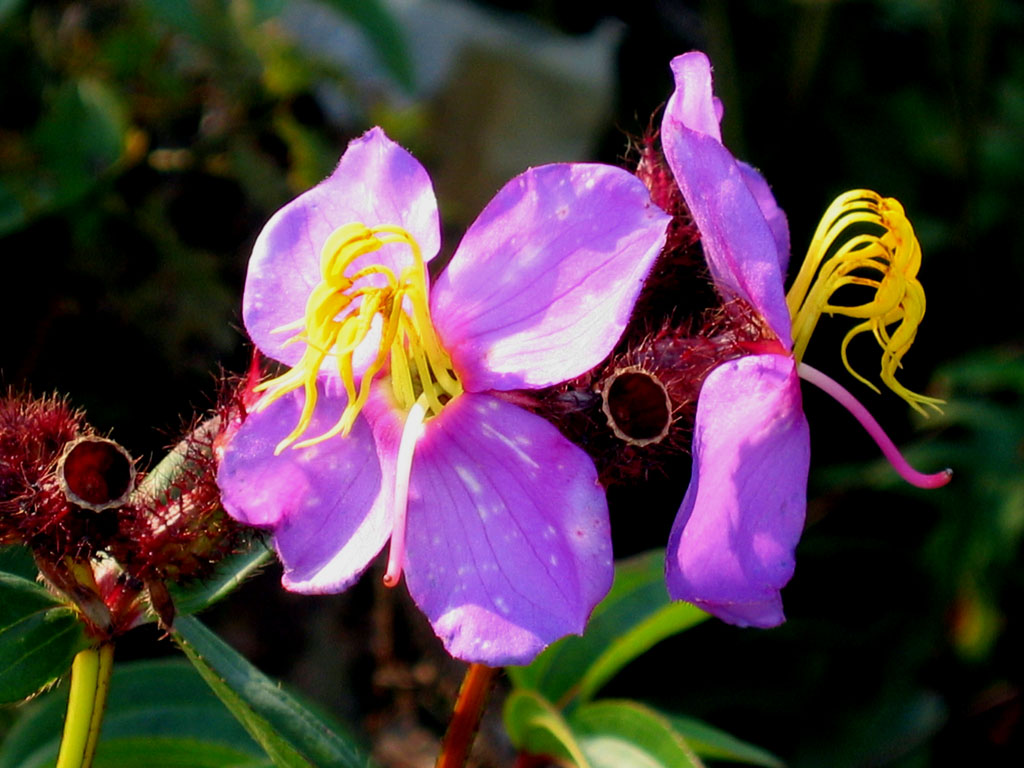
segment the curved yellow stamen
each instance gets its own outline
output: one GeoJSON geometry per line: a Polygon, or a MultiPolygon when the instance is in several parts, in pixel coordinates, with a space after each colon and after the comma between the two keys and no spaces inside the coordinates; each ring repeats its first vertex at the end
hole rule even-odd
{"type": "Polygon", "coordinates": [[[358,222],[339,227],[325,240],[320,259],[321,282],[309,293],[304,318],[275,328],[273,332],[295,332],[285,343],[305,343],[302,357],[292,369],[258,387],[267,393],[257,408],[263,409],[287,393],[302,388],[306,396],[296,428],[277,446],[277,453],[294,443],[296,447],[305,447],[349,432],[369,396],[371,381],[388,366],[394,398],[401,409],[408,412],[422,395],[428,416],[436,415],[447,401],[461,393],[463,389],[439,340],[430,316],[426,269],[419,246],[411,234],[402,228],[391,226],[368,227],[358,222]],[[338,374],[349,400],[338,422],[324,434],[296,442],[310,427],[317,402],[317,377],[327,357],[335,358],[338,374]],[[384,264],[363,265],[348,274],[356,260],[392,243],[408,246],[413,261],[397,275],[384,264]],[[367,338],[379,329],[380,339],[375,357],[362,373],[355,370],[353,356],[367,338]]]}
{"type": "Polygon", "coordinates": [[[838,197],[825,213],[815,233],[802,266],[787,296],[787,303],[793,323],[794,357],[800,362],[821,314],[838,314],[863,320],[848,332],[841,345],[841,354],[844,365],[853,376],[877,392],[877,387],[854,370],[848,361],[847,350],[852,338],[870,331],[883,351],[879,378],[894,392],[924,415],[926,406],[939,410],[941,400],[912,392],[897,381],[896,376],[903,356],[909,350],[925,312],[925,295],[917,276],[921,263],[920,245],[900,203],[869,190],[853,190],[838,197]],[[871,299],[861,304],[849,306],[829,303],[836,291],[850,284],[874,289],[871,299]],[[842,241],[852,227],[856,233],[842,241]]]}

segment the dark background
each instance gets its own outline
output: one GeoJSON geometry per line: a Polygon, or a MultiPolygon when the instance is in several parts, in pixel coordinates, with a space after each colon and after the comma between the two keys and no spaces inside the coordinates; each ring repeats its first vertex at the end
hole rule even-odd
{"type": "MultiPolygon", "coordinates": [[[[1024,360],[1021,335],[1024,160],[1024,7],[1008,0],[862,0],[590,3],[522,2],[399,4],[218,0],[66,3],[5,1],[0,4],[0,372],[4,386],[66,393],[101,431],[109,432],[149,467],[218,393],[217,370],[244,371],[251,353],[240,325],[241,288],[251,242],[274,209],[327,175],[348,141],[376,123],[415,152],[435,177],[449,248],[503,181],[531,164],[557,160],[622,161],[672,90],[668,61],[685,50],[704,49],[713,59],[727,145],[765,173],[790,221],[795,263],[829,201],[845,189],[865,186],[902,201],[921,238],[929,311],[902,377],[907,386],[947,398],[945,413],[924,423],[893,395],[874,396],[843,373],[837,348],[848,325],[824,321],[806,359],[853,388],[923,469],[956,468],[951,487],[925,493],[899,485],[850,416],[816,391],[804,394],[814,442],[808,524],[786,600],[788,624],[764,633],[711,622],[653,649],[605,691],[705,719],[771,750],[794,766],[1017,765],[1020,752],[1024,573],[1018,558],[1024,522],[1024,360]]],[[[429,755],[460,669],[442,658],[422,618],[371,574],[346,596],[305,598],[284,594],[270,571],[209,617],[256,664],[372,734],[382,761],[414,765],[417,738],[429,755]]],[[[658,497],[646,518],[611,511],[619,554],[663,545],[675,508],[658,497]]],[[[170,652],[144,629],[123,651],[127,656],[170,652]]],[[[878,355],[868,345],[855,367],[872,372],[878,355]]]]}

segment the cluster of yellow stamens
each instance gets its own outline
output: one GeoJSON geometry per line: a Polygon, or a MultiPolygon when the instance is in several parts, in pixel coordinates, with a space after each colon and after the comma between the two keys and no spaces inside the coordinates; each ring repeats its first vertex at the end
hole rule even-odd
{"type": "Polygon", "coordinates": [[[361,223],[349,223],[335,230],[326,240],[320,258],[321,282],[313,289],[307,301],[304,317],[273,332],[297,332],[286,342],[306,345],[300,361],[289,371],[259,386],[267,393],[260,403],[261,409],[290,392],[304,387],[305,399],[297,426],[277,447],[277,453],[296,441],[310,426],[317,400],[316,382],[322,365],[329,356],[336,360],[337,373],[346,390],[348,402],[338,422],[324,434],[295,443],[297,448],[312,445],[338,435],[347,435],[368,398],[372,380],[387,366],[395,399],[401,410],[408,412],[418,400],[422,400],[428,416],[437,414],[448,400],[460,394],[463,388],[452,370],[451,359],[442,347],[430,317],[425,265],[419,245],[406,230],[393,226],[368,227],[361,223]],[[356,260],[394,242],[406,245],[411,250],[412,262],[398,273],[379,262],[347,272],[356,260]],[[354,370],[355,350],[373,333],[380,333],[377,355],[363,372],[354,370]]]}
{"type": "Polygon", "coordinates": [[[825,312],[864,320],[846,334],[841,347],[843,363],[852,375],[877,392],[876,386],[852,369],[847,357],[848,344],[858,335],[870,331],[883,351],[880,378],[888,387],[921,413],[926,413],[924,405],[935,408],[943,401],[912,392],[895,380],[902,358],[910,348],[925,312],[925,295],[917,276],[921,263],[921,249],[912,227],[899,202],[868,190],[853,190],[838,197],[827,210],[815,233],[803,264],[786,298],[793,324],[794,356],[800,362],[819,317],[825,312]],[[870,300],[854,305],[835,304],[830,301],[836,291],[848,285],[868,287],[873,290],[870,300]],[[852,228],[853,235],[840,243],[840,238],[852,228]]]}

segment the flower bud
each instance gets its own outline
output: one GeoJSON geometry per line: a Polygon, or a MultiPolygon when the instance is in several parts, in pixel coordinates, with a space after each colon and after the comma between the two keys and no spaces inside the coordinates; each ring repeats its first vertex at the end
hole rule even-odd
{"type": "Polygon", "coordinates": [[[70,502],[82,508],[98,511],[123,506],[134,488],[136,473],[134,462],[123,447],[110,439],[93,436],[82,436],[68,443],[57,462],[56,475],[61,488],[70,502]]]}

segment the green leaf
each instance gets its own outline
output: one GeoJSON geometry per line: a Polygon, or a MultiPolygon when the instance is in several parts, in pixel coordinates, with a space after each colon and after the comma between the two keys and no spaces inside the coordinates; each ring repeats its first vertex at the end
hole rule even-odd
{"type": "Polygon", "coordinates": [[[0,177],[0,236],[17,229],[22,226],[26,219],[25,207],[16,193],[11,187],[10,182],[6,182],[0,177]]]}
{"type": "Polygon", "coordinates": [[[326,141],[315,131],[305,126],[289,114],[282,112],[274,117],[273,121],[277,134],[287,144],[291,165],[287,179],[293,188],[304,189],[314,186],[331,173],[336,162],[336,147],[326,141]]]}
{"type": "Polygon", "coordinates": [[[0,703],[16,702],[32,695],[53,683],[68,670],[76,653],[90,645],[76,612],[59,601],[38,583],[9,573],[0,573],[0,703]]]}
{"type": "Polygon", "coordinates": [[[104,173],[110,169],[121,159],[126,147],[128,125],[126,109],[119,95],[99,80],[84,78],[78,81],[65,82],[53,95],[47,114],[40,121],[32,134],[32,142],[39,154],[42,166],[40,178],[45,183],[36,190],[49,205],[60,206],[74,201],[96,185],[104,173]]]}
{"type": "Polygon", "coordinates": [[[38,576],[38,570],[30,550],[26,547],[19,545],[0,547],[0,573],[12,574],[26,579],[33,580],[38,576]]]}
{"type": "Polygon", "coordinates": [[[6,171],[0,181],[0,236],[24,226],[35,217],[75,202],[109,178],[129,158],[129,148],[139,148],[138,142],[132,143],[127,109],[119,92],[97,78],[83,77],[77,80],[66,80],[56,87],[43,91],[44,110],[42,115],[30,133],[18,138],[16,157],[23,157],[12,171],[6,171]]]}
{"type": "Polygon", "coordinates": [[[666,715],[673,728],[684,737],[691,748],[700,756],[717,760],[724,760],[769,768],[783,768],[784,763],[766,750],[743,741],[723,731],[696,719],[686,717],[666,715]]]}
{"type": "Polygon", "coordinates": [[[213,24],[208,17],[215,15],[209,8],[209,4],[203,5],[191,2],[180,2],[180,0],[147,0],[144,4],[147,11],[156,19],[174,30],[182,32],[196,40],[206,43],[211,42],[211,35],[209,29],[213,24]]]}
{"type": "Polygon", "coordinates": [[[536,755],[546,755],[575,765],[579,768],[591,768],[591,764],[582,750],[568,724],[559,712],[543,697],[530,690],[512,690],[504,705],[503,716],[506,729],[513,744],[522,751],[536,755]]]}
{"type": "Polygon", "coordinates": [[[642,554],[617,564],[614,584],[609,594],[596,608],[584,635],[567,637],[548,648],[528,667],[509,668],[509,675],[517,686],[535,689],[552,701],[565,705],[572,699],[587,701],[624,666],[663,639],[695,626],[707,618],[707,614],[690,604],[670,601],[664,582],[664,552],[660,550],[642,554]]]}
{"type": "Polygon", "coordinates": [[[401,29],[384,3],[379,0],[329,0],[330,4],[362,28],[367,38],[373,45],[384,64],[398,83],[410,92],[415,85],[412,66],[405,40],[401,29]]]}
{"type": "Polygon", "coordinates": [[[265,757],[255,758],[230,747],[189,739],[158,737],[139,737],[114,740],[103,744],[91,768],[269,768],[273,765],[265,757]]]}
{"type": "MultiPolygon", "coordinates": [[[[183,659],[120,663],[114,670],[101,739],[93,768],[164,766],[178,768],[255,768],[269,765],[264,753],[211,691],[193,667],[183,659]]],[[[57,755],[67,695],[63,687],[29,705],[3,745],[0,768],[40,768],[53,765],[57,755]]]]}
{"type": "Polygon", "coordinates": [[[0,0],[0,23],[17,11],[22,4],[22,0],[0,0]]]}
{"type": "Polygon", "coordinates": [[[272,559],[274,553],[261,542],[254,542],[250,550],[227,557],[219,565],[213,576],[187,588],[181,588],[172,584],[168,585],[179,616],[196,613],[219,601],[235,590],[246,580],[272,559]]]}
{"type": "Polygon", "coordinates": [[[683,738],[673,727],[667,718],[637,702],[620,700],[604,700],[597,702],[584,704],[573,712],[570,722],[581,747],[594,768],[700,768],[703,764],[683,738]]]}
{"type": "Polygon", "coordinates": [[[362,768],[370,764],[368,759],[347,735],[340,735],[337,727],[309,709],[260,672],[195,618],[181,615],[175,622],[175,639],[207,683],[254,739],[261,745],[277,766],[292,768],[362,768]]]}

